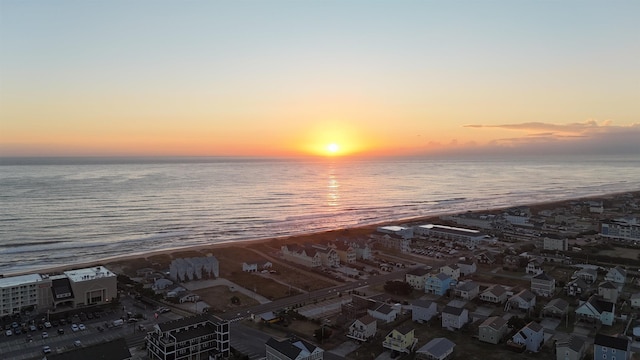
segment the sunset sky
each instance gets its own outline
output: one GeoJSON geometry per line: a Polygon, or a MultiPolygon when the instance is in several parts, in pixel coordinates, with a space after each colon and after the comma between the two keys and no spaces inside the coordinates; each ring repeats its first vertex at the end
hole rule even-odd
{"type": "Polygon", "coordinates": [[[640,154],[640,1],[351,1],[347,0],[299,1],[150,1],[56,1],[0,0],[0,156],[106,155],[264,156],[343,155],[428,155],[448,153],[573,153],[640,154]]]}

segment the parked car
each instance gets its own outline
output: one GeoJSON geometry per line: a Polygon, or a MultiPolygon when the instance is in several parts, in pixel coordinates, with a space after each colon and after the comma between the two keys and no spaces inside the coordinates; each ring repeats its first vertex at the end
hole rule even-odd
{"type": "Polygon", "coordinates": [[[63,335],[64,333],[64,328],[58,328],[58,330],[57,330],[59,335],[63,335]]]}
{"type": "Polygon", "coordinates": [[[46,345],[44,346],[43,347],[43,353],[46,354],[51,353],[51,349],[50,346],[46,345]]]}
{"type": "Polygon", "coordinates": [[[86,326],[83,324],[79,324],[78,326],[79,330],[83,331],[86,330],[86,326]]]}
{"type": "Polygon", "coordinates": [[[46,332],[42,332],[42,339],[45,339],[49,337],[48,333],[45,331],[46,332]]]}
{"type": "Polygon", "coordinates": [[[44,323],[44,327],[46,328],[50,328],[52,327],[51,323],[47,321],[47,322],[44,323]]]}
{"type": "Polygon", "coordinates": [[[14,335],[13,334],[12,330],[6,330],[5,334],[6,334],[7,337],[10,336],[14,335]]]}
{"type": "Polygon", "coordinates": [[[82,345],[81,341],[79,340],[75,340],[74,342],[74,346],[77,347],[81,347],[82,345]]]}
{"type": "Polygon", "coordinates": [[[78,325],[74,324],[72,324],[71,327],[72,331],[75,332],[79,331],[79,329],[78,325]]]}

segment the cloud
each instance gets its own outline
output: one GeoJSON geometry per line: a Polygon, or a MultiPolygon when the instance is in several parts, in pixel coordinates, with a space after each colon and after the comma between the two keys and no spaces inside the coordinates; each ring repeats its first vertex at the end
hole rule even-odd
{"type": "Polygon", "coordinates": [[[594,120],[588,120],[581,123],[557,124],[538,122],[531,122],[515,124],[490,125],[476,124],[465,125],[464,127],[471,128],[497,128],[510,130],[546,132],[575,133],[579,133],[605,127],[612,127],[612,123],[609,119],[599,124],[594,120]]]}
{"type": "Polygon", "coordinates": [[[521,135],[496,139],[484,144],[462,144],[458,148],[444,147],[436,149],[439,154],[484,156],[489,155],[538,155],[543,156],[566,155],[635,155],[640,156],[640,123],[625,125],[616,125],[610,120],[602,121],[588,120],[583,122],[560,124],[537,122],[518,123],[494,125],[474,124],[467,125],[464,127],[479,129],[487,128],[492,129],[496,128],[510,130],[521,135]]]}

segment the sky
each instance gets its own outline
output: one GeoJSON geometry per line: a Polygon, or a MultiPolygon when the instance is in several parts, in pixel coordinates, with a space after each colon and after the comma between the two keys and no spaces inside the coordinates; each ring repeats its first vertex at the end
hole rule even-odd
{"type": "Polygon", "coordinates": [[[247,0],[219,1],[116,0],[72,1],[0,0],[0,156],[301,156],[348,155],[371,156],[426,156],[442,154],[640,154],[640,1],[539,1],[509,0],[465,1],[247,0]]]}

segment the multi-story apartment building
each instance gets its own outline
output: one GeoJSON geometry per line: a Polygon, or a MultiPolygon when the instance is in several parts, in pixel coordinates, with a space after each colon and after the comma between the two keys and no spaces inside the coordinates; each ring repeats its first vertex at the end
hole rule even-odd
{"type": "Polygon", "coordinates": [[[621,219],[616,219],[602,222],[600,235],[607,238],[626,241],[636,241],[640,240],[640,222],[635,218],[625,218],[621,219]]]}
{"type": "Polygon", "coordinates": [[[62,274],[52,276],[36,274],[23,275],[4,278],[0,278],[0,316],[13,314],[26,310],[37,310],[41,311],[60,306],[77,307],[104,304],[109,302],[117,296],[117,278],[115,274],[102,266],[96,266],[88,268],[66,271],[62,274]]]}
{"type": "Polygon", "coordinates": [[[487,238],[487,235],[476,230],[453,227],[443,225],[428,224],[414,227],[414,234],[426,237],[430,237],[457,242],[469,247],[477,246],[480,241],[487,238]]]}
{"type": "Polygon", "coordinates": [[[11,315],[29,309],[49,308],[51,300],[51,280],[38,274],[31,274],[5,278],[0,278],[0,316],[11,315]]]}
{"type": "Polygon", "coordinates": [[[230,346],[229,323],[221,319],[208,314],[202,314],[158,324],[154,326],[154,331],[147,334],[146,340],[148,357],[153,360],[172,360],[221,359],[228,358],[230,354],[230,346]]]}
{"type": "Polygon", "coordinates": [[[568,239],[565,237],[559,236],[552,234],[545,234],[543,241],[543,249],[553,251],[568,251],[568,239]]]}

